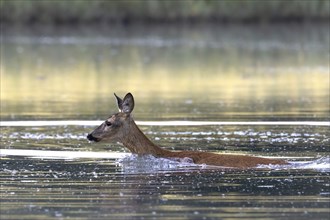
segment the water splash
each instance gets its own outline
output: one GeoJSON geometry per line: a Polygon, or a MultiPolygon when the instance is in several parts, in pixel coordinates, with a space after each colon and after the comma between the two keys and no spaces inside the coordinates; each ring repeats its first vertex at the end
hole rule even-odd
{"type": "Polygon", "coordinates": [[[299,169],[304,170],[309,169],[318,171],[323,172],[330,172],[330,156],[325,156],[327,157],[322,157],[314,160],[308,161],[292,161],[287,165],[261,165],[256,168],[263,168],[280,170],[299,169]]]}
{"type": "MultiPolygon", "coordinates": [[[[204,169],[230,169],[230,167],[219,167],[202,164],[195,164],[188,158],[181,159],[177,158],[157,158],[150,155],[140,156],[128,153],[108,152],[73,151],[57,151],[35,150],[5,149],[0,149],[0,156],[2,157],[19,156],[42,159],[77,160],[89,158],[90,159],[110,159],[115,160],[116,165],[122,168],[122,172],[127,173],[151,173],[165,171],[174,171],[181,172],[204,169]]],[[[258,169],[285,170],[295,169],[304,170],[308,169],[322,172],[330,172],[330,156],[327,156],[308,161],[292,161],[287,165],[261,165],[256,168],[258,169]]]]}
{"type": "Polygon", "coordinates": [[[187,159],[181,160],[178,158],[157,158],[151,155],[146,155],[142,156],[134,155],[133,154],[116,160],[116,164],[121,168],[123,173],[152,173],[166,171],[189,171],[204,168],[207,166],[193,163],[187,159]]]}
{"type": "Polygon", "coordinates": [[[292,169],[313,169],[318,170],[324,172],[330,172],[330,156],[326,156],[328,157],[322,157],[318,159],[312,161],[300,162],[291,162],[292,169]]]}
{"type": "MultiPolygon", "coordinates": [[[[129,155],[116,161],[117,165],[122,168],[122,172],[127,173],[151,173],[163,171],[189,171],[205,169],[233,169],[230,167],[222,167],[212,166],[204,164],[195,164],[188,160],[181,160],[177,158],[170,159],[166,158],[157,158],[151,155],[141,156],[133,155],[129,155]]],[[[307,170],[305,169],[313,170],[321,172],[330,172],[330,157],[324,157],[309,161],[297,161],[289,162],[289,165],[261,165],[256,168],[259,169],[282,170],[292,170],[290,169],[307,170]]]]}

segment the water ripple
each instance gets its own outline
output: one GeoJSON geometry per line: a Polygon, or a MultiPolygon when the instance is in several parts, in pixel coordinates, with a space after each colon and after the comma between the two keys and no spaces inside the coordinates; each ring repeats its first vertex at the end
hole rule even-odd
{"type": "MultiPolygon", "coordinates": [[[[198,165],[185,161],[180,161],[174,158],[170,159],[162,158],[156,158],[152,156],[139,156],[129,153],[107,152],[73,151],[57,151],[35,150],[4,149],[0,149],[0,157],[9,156],[20,156],[45,159],[61,159],[66,160],[86,158],[93,159],[115,159],[118,166],[122,167],[123,171],[130,173],[153,172],[162,171],[177,170],[175,171],[190,169],[200,169],[211,168],[215,170],[216,166],[198,165]]],[[[307,161],[294,161],[287,165],[263,165],[256,167],[263,169],[279,170],[302,169],[311,169],[323,172],[330,172],[330,157],[323,157],[307,161]]],[[[225,167],[218,167],[223,169],[225,167]]]]}

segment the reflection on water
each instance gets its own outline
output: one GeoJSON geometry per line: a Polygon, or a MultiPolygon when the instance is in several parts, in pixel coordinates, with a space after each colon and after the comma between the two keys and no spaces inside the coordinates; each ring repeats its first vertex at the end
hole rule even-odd
{"type": "Polygon", "coordinates": [[[327,117],[329,105],[329,29],[327,25],[274,26],[270,27],[248,26],[225,26],[187,27],[139,27],[103,29],[53,30],[44,29],[18,30],[5,30],[2,35],[1,50],[1,119],[12,119],[16,117],[27,119],[60,119],[98,119],[116,109],[113,103],[113,92],[123,94],[129,91],[133,93],[138,103],[134,113],[142,119],[183,119],[216,119],[223,118],[244,119],[270,117],[286,119],[292,117],[308,120],[327,117]]]}
{"type": "MultiPolygon", "coordinates": [[[[273,126],[280,125],[299,125],[322,126],[330,126],[330,121],[242,121],[190,121],[184,120],[186,121],[136,121],[136,125],[155,126],[199,126],[222,125],[275,125],[273,126]]],[[[1,121],[0,126],[59,126],[78,125],[85,126],[97,126],[104,122],[102,121],[93,121],[91,120],[87,121],[75,120],[49,121],[51,120],[43,121],[27,121],[1,121]]]]}
{"type": "Polygon", "coordinates": [[[329,215],[330,194],[329,187],[329,29],[327,25],[307,25],[298,25],[263,27],[252,26],[156,27],[114,27],[110,30],[98,29],[55,30],[49,29],[5,29],[1,34],[1,121],[0,125],[1,165],[0,173],[1,185],[1,219],[143,219],[147,218],[166,219],[231,219],[235,218],[294,219],[327,219],[329,215]],[[247,154],[288,160],[291,164],[283,166],[266,166],[245,170],[212,167],[150,157],[138,157],[127,152],[121,145],[105,143],[91,143],[86,140],[86,134],[117,109],[112,94],[122,95],[129,91],[135,95],[134,117],[145,134],[153,141],[169,150],[198,150],[219,153],[247,154]]]}
{"type": "Polygon", "coordinates": [[[94,152],[72,151],[58,151],[36,150],[29,150],[7,149],[1,149],[0,152],[1,156],[7,156],[5,155],[14,156],[21,156],[37,158],[58,159],[63,159],[68,160],[86,158],[90,158],[88,159],[94,158],[101,159],[99,158],[113,159],[117,159],[122,158],[128,155],[129,154],[124,153],[112,152],[94,152]]]}
{"type": "Polygon", "coordinates": [[[5,219],[10,218],[24,219],[27,215],[44,219],[63,218],[77,218],[88,219],[95,218],[136,219],[153,217],[158,218],[199,219],[205,218],[212,219],[240,217],[253,218],[260,216],[275,218],[326,219],[329,213],[329,182],[330,164],[328,152],[329,141],[328,130],[329,126],[309,125],[238,125],[168,126],[141,126],[142,130],[155,142],[168,149],[183,150],[200,150],[223,153],[239,153],[282,158],[290,161],[290,165],[278,166],[264,166],[248,170],[221,168],[183,163],[173,160],[155,158],[150,156],[140,157],[126,153],[121,145],[102,143],[88,143],[85,137],[93,127],[80,125],[22,126],[1,126],[1,144],[7,149],[1,149],[1,217],[5,219]]]}
{"type": "MultiPolygon", "coordinates": [[[[80,218],[84,219],[97,218],[107,219],[112,218],[118,219],[145,218],[153,217],[158,218],[174,217],[180,219],[200,219],[204,218],[217,219],[222,218],[229,219],[235,217],[255,218],[261,215],[270,218],[282,218],[321,219],[327,219],[329,207],[328,173],[311,170],[252,170],[246,171],[203,169],[180,169],[149,173],[131,173],[119,166],[111,161],[105,160],[93,161],[89,160],[69,161],[64,162],[57,160],[24,159],[12,157],[3,161],[1,174],[2,190],[2,197],[1,214],[4,218],[11,217],[21,219],[29,215],[43,219],[62,218],[80,218]]],[[[142,167],[138,167],[134,170],[138,170],[142,167]]]]}

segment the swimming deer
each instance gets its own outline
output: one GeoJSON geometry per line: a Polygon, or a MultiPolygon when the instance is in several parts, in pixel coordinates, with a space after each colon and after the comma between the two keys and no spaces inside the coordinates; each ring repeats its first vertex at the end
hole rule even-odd
{"type": "Polygon", "coordinates": [[[243,155],[239,155],[221,154],[197,151],[169,151],[158,146],[145,136],[143,132],[137,126],[131,114],[134,108],[134,99],[131,93],[127,93],[123,100],[114,94],[116,98],[118,107],[120,112],[114,114],[107,119],[91,133],[87,137],[88,140],[97,142],[101,141],[114,142],[120,142],[134,154],[143,155],[152,155],[156,157],[181,159],[190,161],[197,164],[202,164],[226,167],[241,168],[250,168],[259,165],[277,164],[275,165],[287,164],[286,161],[278,159],[272,159],[243,155]]]}

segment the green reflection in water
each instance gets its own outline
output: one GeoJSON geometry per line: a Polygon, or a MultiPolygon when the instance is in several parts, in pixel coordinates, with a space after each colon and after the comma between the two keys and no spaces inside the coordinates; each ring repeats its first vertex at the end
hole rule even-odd
{"type": "Polygon", "coordinates": [[[134,94],[137,102],[136,114],[140,119],[161,118],[231,118],[278,117],[306,119],[316,118],[322,120],[328,116],[329,104],[329,27],[325,25],[292,25],[284,26],[277,25],[270,27],[248,26],[166,27],[139,27],[103,29],[51,30],[46,29],[26,30],[4,30],[1,46],[1,115],[2,119],[15,118],[84,118],[99,117],[116,110],[112,94],[116,92],[122,95],[129,91],[134,94]]]}

